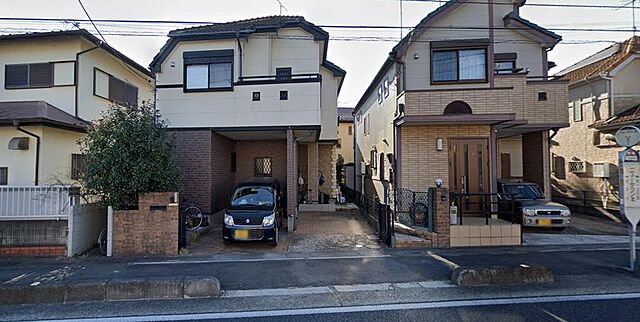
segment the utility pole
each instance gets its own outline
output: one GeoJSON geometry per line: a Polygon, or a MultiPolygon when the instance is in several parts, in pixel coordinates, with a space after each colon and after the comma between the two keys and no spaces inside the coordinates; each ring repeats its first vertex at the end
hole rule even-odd
{"type": "Polygon", "coordinates": [[[632,0],[632,11],[633,29],[633,36],[635,37],[637,33],[637,29],[635,13],[635,6],[636,0],[632,0]]]}
{"type": "Polygon", "coordinates": [[[403,37],[403,0],[401,0],[399,1],[400,9],[400,39],[404,38],[403,37]]]}

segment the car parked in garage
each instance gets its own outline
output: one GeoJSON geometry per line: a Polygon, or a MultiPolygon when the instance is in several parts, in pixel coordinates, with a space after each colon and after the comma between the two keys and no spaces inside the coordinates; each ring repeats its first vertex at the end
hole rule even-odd
{"type": "Polygon", "coordinates": [[[284,208],[286,203],[285,202],[284,194],[277,180],[269,178],[254,178],[238,185],[235,189],[230,200],[230,206],[226,211],[224,216],[223,233],[223,238],[225,242],[237,241],[265,241],[277,245],[279,238],[279,228],[282,224],[285,217],[284,208]]]}
{"type": "MultiPolygon", "coordinates": [[[[516,222],[528,227],[546,227],[561,230],[567,228],[571,222],[571,212],[569,208],[561,204],[545,200],[545,196],[539,186],[535,183],[513,182],[498,182],[498,190],[504,201],[513,201],[515,208],[516,222]]],[[[511,221],[504,212],[499,216],[503,219],[511,221]]]]}

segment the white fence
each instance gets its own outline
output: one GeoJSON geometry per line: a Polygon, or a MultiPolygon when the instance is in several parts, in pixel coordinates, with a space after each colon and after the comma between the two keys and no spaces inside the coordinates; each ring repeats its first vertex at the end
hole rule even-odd
{"type": "Polygon", "coordinates": [[[67,219],[71,212],[71,207],[76,199],[69,193],[73,188],[69,186],[0,186],[0,220],[39,220],[62,219],[67,219]]]}

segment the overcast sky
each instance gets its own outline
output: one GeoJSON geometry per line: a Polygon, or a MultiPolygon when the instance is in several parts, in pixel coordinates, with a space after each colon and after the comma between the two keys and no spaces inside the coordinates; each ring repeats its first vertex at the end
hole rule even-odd
{"type": "MultiPolygon", "coordinates": [[[[179,1],[157,0],[82,0],[93,19],[181,20],[223,22],[262,16],[280,14],[277,0],[185,0],[179,1]]],[[[288,10],[282,14],[303,16],[310,22],[320,25],[400,25],[399,0],[281,0],[288,10]]],[[[354,106],[396,42],[370,41],[347,41],[331,40],[329,46],[328,59],[345,69],[347,74],[339,99],[339,106],[354,106]]],[[[520,13],[523,17],[548,28],[578,28],[631,29],[632,17],[630,9],[561,8],[533,7],[525,6],[520,13]]],[[[598,40],[623,41],[631,36],[631,32],[581,32],[555,31],[563,37],[566,44],[560,44],[550,54],[550,60],[559,64],[553,73],[611,44],[607,43],[571,44],[576,42],[598,40]]],[[[77,0],[2,0],[1,17],[21,17],[86,18],[77,0]]],[[[148,66],[152,58],[166,41],[166,37],[140,37],[106,36],[107,42],[144,66],[148,66]]],[[[437,7],[437,3],[406,1],[403,5],[403,26],[413,26],[437,7]]],[[[38,24],[30,23],[0,23],[0,33],[13,33],[26,30],[39,31],[46,29],[70,29],[74,26],[57,23],[38,24]]],[[[400,36],[400,31],[326,29],[332,37],[359,36],[400,36]]],[[[144,30],[164,33],[180,26],[127,26],[102,24],[98,26],[101,30],[136,31],[144,30]]],[[[529,0],[528,3],[565,3],[622,5],[630,0],[529,0]]],[[[83,23],[80,27],[95,31],[89,23],[83,23]]]]}

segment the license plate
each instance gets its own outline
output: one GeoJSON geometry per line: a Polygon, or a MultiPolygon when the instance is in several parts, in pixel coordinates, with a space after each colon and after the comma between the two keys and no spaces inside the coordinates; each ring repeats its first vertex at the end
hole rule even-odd
{"type": "Polygon", "coordinates": [[[247,230],[235,230],[234,233],[234,239],[248,239],[249,237],[249,231],[247,230]]]}
{"type": "Polygon", "coordinates": [[[551,224],[551,219],[538,219],[538,225],[543,226],[550,226],[551,224]]]}

